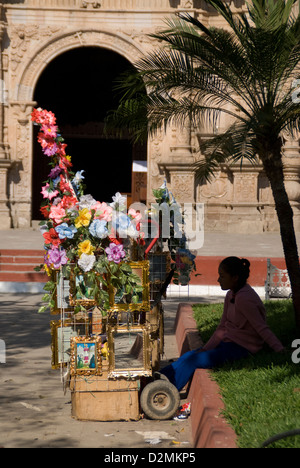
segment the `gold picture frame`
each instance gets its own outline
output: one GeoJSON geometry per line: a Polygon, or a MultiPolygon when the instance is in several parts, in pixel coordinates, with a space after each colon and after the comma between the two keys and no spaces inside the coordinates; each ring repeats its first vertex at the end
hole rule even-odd
{"type": "Polygon", "coordinates": [[[81,305],[86,308],[90,308],[97,305],[97,299],[91,294],[95,287],[94,281],[89,282],[88,276],[83,273],[77,274],[76,275],[73,269],[70,274],[70,305],[74,307],[78,305],[81,305]]]}
{"type": "Polygon", "coordinates": [[[99,376],[102,375],[102,368],[101,345],[102,341],[99,336],[91,337],[86,337],[79,336],[71,338],[71,351],[70,374],[71,376],[80,375],[95,375],[99,376]]]}
{"type": "Polygon", "coordinates": [[[116,327],[108,326],[107,332],[108,348],[108,378],[130,377],[133,378],[138,376],[152,376],[152,371],[151,362],[150,331],[148,327],[116,327]]]}
{"type": "Polygon", "coordinates": [[[54,320],[50,322],[51,337],[51,350],[52,354],[51,361],[51,365],[52,369],[59,369],[63,367],[67,366],[70,361],[71,355],[71,338],[78,336],[86,336],[89,331],[90,324],[89,320],[82,319],[78,319],[77,320],[75,316],[73,319],[59,320],[54,320]]]}
{"type": "Polygon", "coordinates": [[[133,272],[141,278],[142,292],[138,294],[140,295],[138,302],[130,302],[130,298],[127,302],[126,300],[126,295],[121,291],[115,291],[110,287],[109,297],[110,307],[111,311],[142,311],[149,310],[150,306],[150,295],[149,272],[149,261],[141,261],[137,262],[129,262],[128,264],[131,268],[133,272]]]}

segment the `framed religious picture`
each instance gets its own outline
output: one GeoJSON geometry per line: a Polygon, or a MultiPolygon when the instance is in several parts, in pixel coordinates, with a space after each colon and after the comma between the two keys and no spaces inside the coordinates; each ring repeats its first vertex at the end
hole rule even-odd
{"type": "Polygon", "coordinates": [[[150,346],[150,332],[148,327],[114,327],[108,326],[107,334],[108,344],[109,376],[111,378],[123,377],[148,376],[152,376],[150,346]]]}
{"type": "Polygon", "coordinates": [[[71,354],[70,373],[72,376],[77,375],[101,375],[102,373],[101,343],[101,339],[99,336],[93,337],[86,337],[79,336],[71,338],[71,354]]]}
{"type": "Polygon", "coordinates": [[[70,362],[71,350],[71,338],[79,336],[85,336],[88,334],[90,325],[89,321],[83,319],[79,319],[75,316],[71,319],[51,321],[50,325],[51,331],[51,343],[52,357],[51,364],[53,369],[58,369],[65,366],[70,362]]]}
{"type": "Polygon", "coordinates": [[[136,286],[133,286],[131,290],[121,288],[117,290],[110,288],[110,309],[113,311],[136,311],[149,310],[150,306],[150,297],[149,274],[149,261],[141,261],[139,262],[129,262],[128,265],[137,279],[136,286]]]}

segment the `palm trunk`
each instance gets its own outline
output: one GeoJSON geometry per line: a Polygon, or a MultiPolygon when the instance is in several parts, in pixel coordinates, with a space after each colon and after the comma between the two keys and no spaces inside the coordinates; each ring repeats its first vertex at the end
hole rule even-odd
{"type": "Polygon", "coordinates": [[[280,229],[281,236],[286,264],[291,284],[293,304],[294,306],[296,327],[300,332],[300,273],[299,258],[293,219],[293,211],[284,184],[284,179],[283,166],[281,156],[281,150],[278,148],[272,156],[274,157],[269,158],[262,157],[262,159],[265,171],[270,183],[275,203],[280,229]]]}

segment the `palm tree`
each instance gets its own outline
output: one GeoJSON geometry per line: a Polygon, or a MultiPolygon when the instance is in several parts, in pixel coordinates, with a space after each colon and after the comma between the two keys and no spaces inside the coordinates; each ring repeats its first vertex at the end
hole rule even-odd
{"type": "Polygon", "coordinates": [[[213,122],[222,114],[228,114],[232,123],[225,132],[208,139],[200,148],[203,156],[194,168],[198,179],[204,178],[210,180],[221,163],[230,163],[247,160],[254,164],[261,163],[271,186],[278,218],[286,263],[291,283],[296,322],[300,330],[300,276],[299,259],[293,220],[293,211],[285,188],[282,156],[283,134],[288,133],[294,137],[300,129],[300,108],[299,99],[292,99],[292,81],[300,77],[300,23],[299,14],[294,14],[296,0],[252,0],[246,11],[240,14],[233,14],[229,6],[221,0],[205,0],[226,20],[226,29],[207,26],[186,13],[167,20],[166,29],[152,36],[161,42],[162,47],[136,62],[137,73],[123,79],[121,89],[124,94],[119,107],[114,115],[115,121],[130,128],[137,140],[173,121],[184,122],[189,118],[196,127],[208,121],[213,122]],[[145,84],[148,92],[143,92],[145,84]]]}

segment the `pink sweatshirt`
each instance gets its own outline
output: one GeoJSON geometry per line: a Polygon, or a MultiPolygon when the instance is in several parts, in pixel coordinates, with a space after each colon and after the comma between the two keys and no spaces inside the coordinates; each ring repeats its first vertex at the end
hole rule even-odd
{"type": "Polygon", "coordinates": [[[231,290],[227,293],[224,304],[224,311],[219,325],[209,341],[205,345],[202,349],[207,350],[215,348],[221,341],[228,342],[233,342],[245,348],[250,352],[254,354],[261,350],[265,341],[274,351],[279,352],[285,348],[269,328],[266,322],[266,312],[263,303],[257,294],[250,285],[247,284],[234,295],[231,290]],[[230,302],[234,297],[234,303],[230,302]]]}

